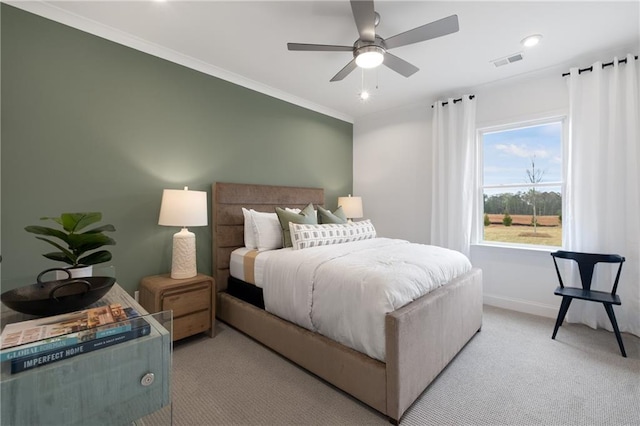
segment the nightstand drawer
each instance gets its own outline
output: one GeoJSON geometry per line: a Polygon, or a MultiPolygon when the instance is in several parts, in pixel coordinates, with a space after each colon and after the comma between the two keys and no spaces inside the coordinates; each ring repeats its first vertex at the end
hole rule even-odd
{"type": "Polygon", "coordinates": [[[173,324],[173,339],[177,340],[191,335],[209,330],[211,327],[211,319],[209,310],[198,312],[178,318],[174,317],[173,324]]]}
{"type": "Polygon", "coordinates": [[[211,286],[206,283],[200,288],[179,289],[181,290],[168,291],[163,294],[162,306],[162,310],[173,310],[174,319],[193,312],[203,310],[209,310],[211,305],[211,286]]]}

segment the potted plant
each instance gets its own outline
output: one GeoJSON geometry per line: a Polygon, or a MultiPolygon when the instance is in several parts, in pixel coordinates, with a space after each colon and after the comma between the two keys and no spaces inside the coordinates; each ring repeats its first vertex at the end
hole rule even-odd
{"type": "MultiPolygon", "coordinates": [[[[63,262],[69,265],[66,269],[71,270],[86,267],[110,261],[112,257],[111,253],[106,250],[94,251],[106,245],[116,245],[115,241],[103,232],[115,232],[115,227],[109,224],[100,226],[80,232],[89,226],[101,221],[103,215],[98,212],[82,212],[80,213],[62,213],[60,217],[44,217],[40,220],[52,220],[62,227],[62,230],[43,226],[28,226],[24,228],[27,232],[39,235],[37,239],[44,241],[58,249],[58,251],[43,254],[43,256],[51,260],[63,262]],[[61,241],[58,242],[46,237],[51,237],[61,241]]],[[[91,270],[87,273],[81,274],[74,274],[74,276],[84,276],[91,275],[91,270]]]]}

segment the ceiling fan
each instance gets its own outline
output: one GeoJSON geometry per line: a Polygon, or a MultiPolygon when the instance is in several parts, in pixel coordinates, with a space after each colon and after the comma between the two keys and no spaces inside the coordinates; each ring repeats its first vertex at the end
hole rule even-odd
{"type": "Polygon", "coordinates": [[[421,26],[385,39],[376,34],[375,29],[379,22],[380,16],[374,9],[374,0],[350,0],[351,6],[359,37],[352,46],[324,45],[316,44],[288,43],[287,46],[289,51],[351,51],[354,58],[329,81],[333,82],[342,80],[358,66],[365,68],[373,68],[382,64],[406,77],[410,76],[419,70],[416,66],[388,52],[389,49],[420,42],[457,32],[459,28],[457,15],[453,15],[421,26]]]}

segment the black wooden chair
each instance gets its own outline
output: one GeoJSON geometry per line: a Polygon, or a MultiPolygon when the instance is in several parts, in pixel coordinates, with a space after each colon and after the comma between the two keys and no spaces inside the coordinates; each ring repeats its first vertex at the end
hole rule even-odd
{"type": "Polygon", "coordinates": [[[623,357],[626,357],[626,353],[615,316],[612,305],[621,305],[620,297],[616,293],[623,263],[625,262],[625,258],[621,256],[613,254],[597,254],[563,251],[557,251],[551,254],[559,280],[560,286],[555,289],[554,294],[563,297],[552,337],[552,339],[555,339],[558,329],[563,322],[571,302],[575,298],[590,301],[602,303],[609,318],[612,324],[619,347],[623,357]],[[591,286],[595,265],[600,262],[607,263],[620,263],[611,292],[591,290],[591,286]],[[570,287],[565,287],[556,260],[557,258],[574,260],[578,265],[581,280],[582,288],[570,287]]]}

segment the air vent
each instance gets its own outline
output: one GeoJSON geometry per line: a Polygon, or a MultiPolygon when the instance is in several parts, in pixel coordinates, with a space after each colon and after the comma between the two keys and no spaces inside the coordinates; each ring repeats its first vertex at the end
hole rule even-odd
{"type": "Polygon", "coordinates": [[[522,54],[516,54],[507,58],[509,62],[510,63],[511,63],[522,60],[523,58],[522,54]]]}
{"type": "Polygon", "coordinates": [[[523,60],[523,56],[522,52],[518,52],[501,58],[490,61],[495,65],[493,66],[498,67],[506,65],[515,62],[523,60]]]}
{"type": "Polygon", "coordinates": [[[494,61],[494,65],[497,67],[509,64],[509,63],[508,59],[504,58],[502,59],[501,59],[494,61]]]}

